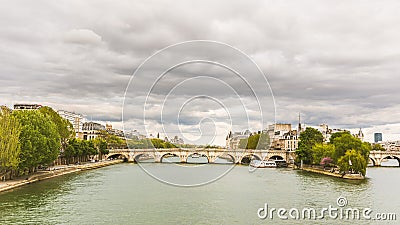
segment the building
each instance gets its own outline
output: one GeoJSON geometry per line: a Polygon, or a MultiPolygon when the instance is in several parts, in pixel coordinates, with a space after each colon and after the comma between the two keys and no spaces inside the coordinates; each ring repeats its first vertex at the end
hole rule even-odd
{"type": "Polygon", "coordinates": [[[121,130],[117,129],[113,129],[111,124],[106,124],[105,128],[108,133],[114,135],[119,136],[117,137],[125,138],[124,132],[121,130]]]}
{"type": "Polygon", "coordinates": [[[184,143],[183,139],[178,137],[179,136],[176,136],[168,141],[173,144],[184,144],[184,143]]]}
{"type": "Polygon", "coordinates": [[[298,147],[298,131],[296,130],[291,130],[285,133],[284,133],[281,131],[279,132],[283,134],[281,135],[274,135],[274,137],[272,138],[270,138],[271,144],[270,149],[276,150],[295,151],[298,147]]]}
{"type": "MultiPolygon", "coordinates": [[[[328,143],[329,142],[332,135],[332,134],[340,132],[348,132],[347,130],[334,128],[333,129],[328,127],[328,125],[324,123],[325,124],[321,124],[318,126],[306,126],[309,127],[316,129],[322,133],[324,140],[324,142],[328,143]]],[[[360,135],[363,136],[363,134],[360,135]]]]}
{"type": "Polygon", "coordinates": [[[229,149],[239,149],[239,143],[241,139],[245,139],[249,137],[251,134],[252,133],[248,130],[247,130],[243,132],[233,132],[235,133],[229,132],[229,133],[226,138],[226,148],[229,149]]]}
{"type": "Polygon", "coordinates": [[[129,131],[125,132],[125,137],[128,139],[141,140],[146,138],[146,135],[140,134],[141,133],[136,130],[132,130],[134,131],[129,131]]]}
{"type": "Polygon", "coordinates": [[[374,142],[377,143],[382,142],[383,139],[382,136],[383,138],[382,134],[383,133],[374,133],[374,142]]]}
{"type": "Polygon", "coordinates": [[[400,151],[400,141],[385,141],[387,142],[382,142],[380,143],[383,148],[385,148],[386,151],[400,151]]]}
{"type": "Polygon", "coordinates": [[[76,137],[78,137],[78,135],[81,131],[82,133],[84,119],[83,116],[83,115],[75,113],[76,112],[71,112],[63,110],[57,110],[58,114],[63,118],[68,120],[73,126],[73,128],[76,134],[76,137]]]}
{"type": "Polygon", "coordinates": [[[266,132],[269,136],[271,139],[271,141],[274,140],[282,139],[284,134],[285,134],[291,131],[292,130],[291,125],[291,124],[276,123],[268,126],[268,130],[266,132]]]}
{"type": "Polygon", "coordinates": [[[84,122],[82,126],[82,132],[79,133],[79,138],[80,138],[84,140],[89,140],[96,139],[101,131],[104,130],[105,130],[105,126],[98,123],[92,122],[84,122]]]}
{"type": "Polygon", "coordinates": [[[36,104],[14,104],[14,110],[36,110],[42,107],[42,105],[36,104]]]}
{"type": "Polygon", "coordinates": [[[361,129],[361,127],[358,133],[353,135],[355,137],[361,140],[362,142],[364,139],[364,135],[361,129]]]}

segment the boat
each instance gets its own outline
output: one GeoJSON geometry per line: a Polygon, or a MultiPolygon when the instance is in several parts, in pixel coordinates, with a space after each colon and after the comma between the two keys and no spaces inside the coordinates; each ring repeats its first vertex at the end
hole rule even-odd
{"type": "Polygon", "coordinates": [[[282,160],[284,159],[280,160],[275,160],[276,165],[279,169],[280,168],[288,167],[288,165],[286,161],[287,160],[282,160]]]}
{"type": "Polygon", "coordinates": [[[199,158],[201,156],[198,154],[194,154],[190,156],[193,158],[199,158]]]}
{"type": "Polygon", "coordinates": [[[275,161],[267,161],[253,160],[252,162],[251,160],[250,166],[257,168],[275,168],[277,167],[277,163],[276,165],[275,161]]]}

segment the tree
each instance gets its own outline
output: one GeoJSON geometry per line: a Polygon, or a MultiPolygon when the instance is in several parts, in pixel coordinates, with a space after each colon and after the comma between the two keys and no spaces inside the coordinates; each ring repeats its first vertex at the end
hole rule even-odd
{"type": "Polygon", "coordinates": [[[372,150],[377,151],[386,151],[386,150],[382,145],[375,143],[374,145],[373,143],[372,150]]]}
{"type": "Polygon", "coordinates": [[[56,126],[48,115],[42,113],[36,110],[19,110],[12,113],[22,126],[21,132],[19,137],[19,141],[21,146],[20,161],[19,168],[32,170],[39,165],[47,165],[54,161],[59,155],[61,145],[60,142],[60,136],[56,126]]]}
{"type": "Polygon", "coordinates": [[[261,133],[259,130],[259,138],[258,143],[256,149],[260,149],[265,150],[269,149],[270,145],[270,138],[268,134],[264,133],[261,133]]]}
{"type": "Polygon", "coordinates": [[[316,143],[312,148],[312,154],[313,164],[320,164],[322,159],[327,158],[331,158],[335,151],[335,146],[331,144],[320,143],[316,143]]]}
{"type": "Polygon", "coordinates": [[[256,134],[251,135],[247,138],[241,139],[240,138],[238,148],[241,149],[260,149],[265,150],[269,148],[270,144],[270,139],[268,134],[261,133],[261,131],[260,131],[256,134]]]}
{"type": "Polygon", "coordinates": [[[241,149],[246,149],[247,148],[247,144],[248,140],[247,138],[243,139],[240,139],[239,141],[238,148],[241,149]]]}
{"type": "Polygon", "coordinates": [[[296,160],[298,161],[303,160],[304,163],[309,164],[313,162],[313,156],[312,149],[315,144],[321,143],[323,142],[323,138],[322,133],[318,131],[319,130],[313,128],[307,127],[305,131],[301,133],[300,134],[300,139],[299,143],[298,148],[296,151],[296,156],[297,154],[296,160]]]}
{"type": "Polygon", "coordinates": [[[104,130],[100,130],[102,131],[99,131],[99,137],[107,142],[107,146],[110,150],[111,148],[115,149],[122,148],[127,148],[127,142],[123,139],[113,134],[111,134],[104,130]]]}
{"type": "Polygon", "coordinates": [[[166,142],[162,140],[155,138],[153,138],[149,141],[151,141],[151,145],[155,148],[176,148],[176,146],[169,142],[166,142]]]}
{"type": "Polygon", "coordinates": [[[69,139],[73,137],[75,133],[73,127],[73,125],[67,120],[63,118],[56,112],[51,108],[47,106],[43,106],[38,110],[43,114],[47,115],[56,126],[58,132],[60,136],[61,146],[61,151],[62,153],[65,149],[69,139]]]}
{"type": "Polygon", "coordinates": [[[337,163],[340,168],[340,171],[345,172],[352,170],[357,173],[360,172],[364,177],[366,173],[367,162],[368,162],[357,150],[353,149],[348,151],[344,155],[339,158],[338,163],[337,163]]]}
{"type": "Polygon", "coordinates": [[[11,114],[11,110],[7,108],[2,106],[0,109],[0,171],[2,170],[17,169],[19,162],[19,157],[20,151],[19,138],[21,131],[21,126],[17,119],[11,114]]]}
{"type": "Polygon", "coordinates": [[[371,149],[371,147],[369,143],[363,142],[359,139],[353,136],[348,132],[341,132],[333,134],[336,136],[332,136],[329,142],[335,146],[335,151],[332,158],[336,162],[338,162],[339,158],[345,155],[346,152],[353,149],[357,151],[368,161],[369,153],[371,149]]]}
{"type": "Polygon", "coordinates": [[[107,142],[104,140],[100,138],[97,138],[93,140],[94,146],[97,150],[100,156],[99,158],[102,159],[102,155],[110,153],[109,152],[109,150],[107,148],[107,142]]]}
{"type": "Polygon", "coordinates": [[[256,149],[260,138],[260,135],[258,134],[253,135],[249,136],[247,143],[246,149],[256,149]]]}

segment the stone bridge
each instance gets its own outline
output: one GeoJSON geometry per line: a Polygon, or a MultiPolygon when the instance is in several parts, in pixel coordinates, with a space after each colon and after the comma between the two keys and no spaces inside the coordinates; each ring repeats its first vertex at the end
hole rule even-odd
{"type": "Polygon", "coordinates": [[[400,165],[400,151],[371,151],[369,157],[372,162],[374,166],[381,166],[382,160],[387,159],[396,159],[399,163],[399,167],[400,165]]]}
{"type": "Polygon", "coordinates": [[[210,163],[214,163],[217,158],[226,159],[234,163],[243,163],[247,162],[253,158],[260,160],[279,159],[283,159],[289,163],[293,163],[295,158],[295,151],[273,150],[259,150],[239,149],[235,150],[219,149],[198,149],[172,148],[170,149],[115,149],[109,150],[109,154],[105,155],[105,158],[120,157],[124,158],[130,162],[138,162],[139,158],[150,159],[154,159],[155,162],[162,162],[165,157],[171,156],[175,156],[180,158],[180,162],[186,163],[189,157],[206,157],[209,164],[210,163]]]}

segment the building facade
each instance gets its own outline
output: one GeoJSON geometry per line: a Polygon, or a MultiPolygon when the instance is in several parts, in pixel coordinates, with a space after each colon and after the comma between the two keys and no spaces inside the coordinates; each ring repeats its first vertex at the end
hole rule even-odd
{"type": "Polygon", "coordinates": [[[383,141],[383,137],[382,133],[374,133],[374,142],[377,143],[382,142],[383,141]]]}
{"type": "Polygon", "coordinates": [[[239,143],[241,139],[245,139],[249,137],[251,133],[249,130],[247,130],[243,132],[233,132],[235,133],[229,132],[229,133],[226,138],[226,148],[229,149],[239,149],[239,143]]]}
{"type": "Polygon", "coordinates": [[[83,126],[84,120],[83,115],[75,113],[76,112],[71,112],[63,110],[57,110],[58,114],[63,118],[68,120],[73,126],[73,128],[76,134],[76,137],[78,137],[78,134],[83,131],[83,126]]]}
{"type": "Polygon", "coordinates": [[[100,131],[105,130],[105,126],[101,124],[93,122],[84,122],[82,126],[82,132],[79,133],[79,138],[83,139],[84,140],[92,140],[97,138],[100,132],[100,131]]]}

